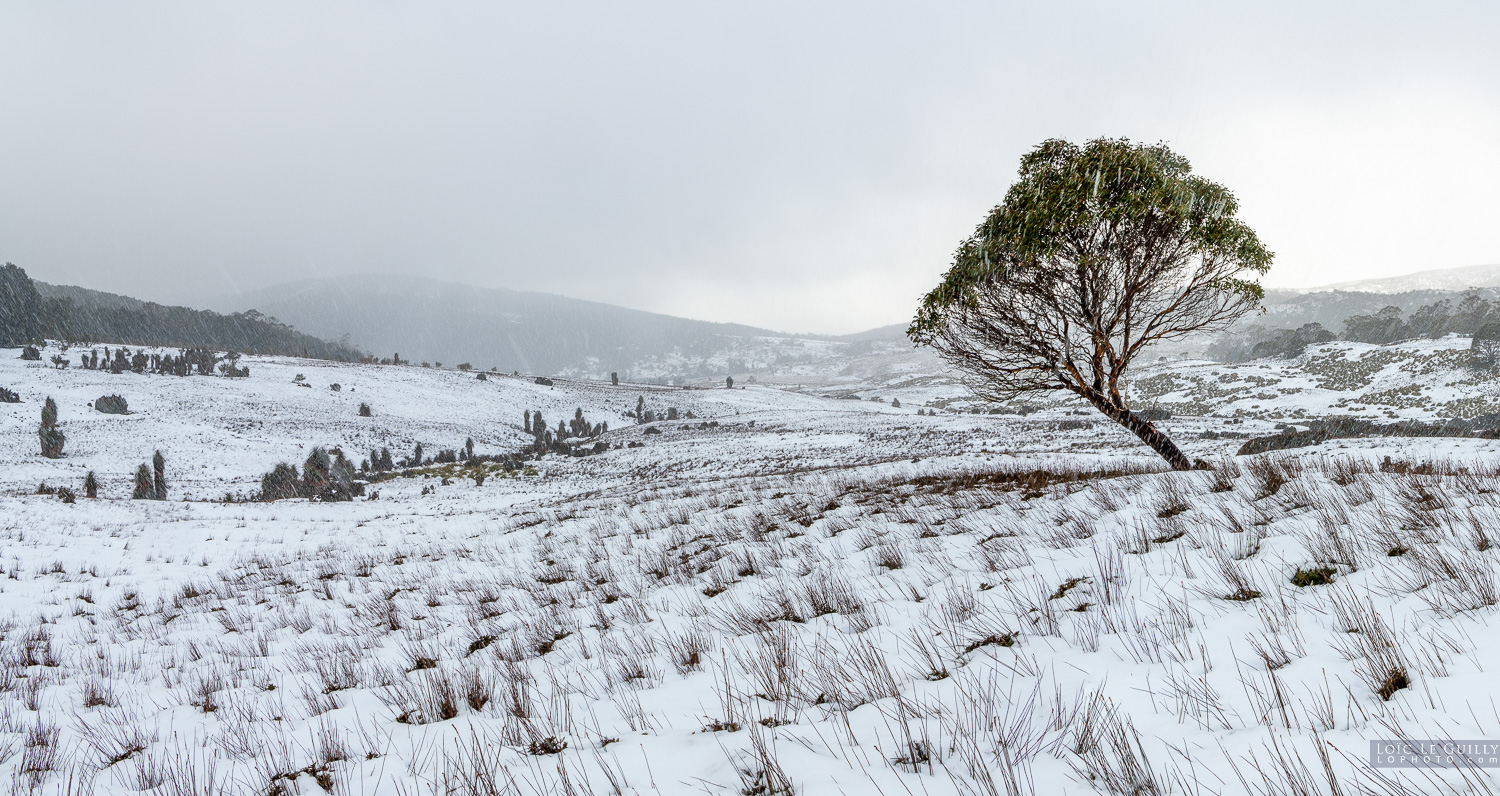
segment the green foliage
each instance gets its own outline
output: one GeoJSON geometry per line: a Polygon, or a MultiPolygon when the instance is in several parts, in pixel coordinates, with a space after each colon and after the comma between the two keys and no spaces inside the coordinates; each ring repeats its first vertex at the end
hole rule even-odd
{"type": "MultiPolygon", "coordinates": [[[[971,300],[974,289],[995,280],[1011,278],[1019,271],[1042,273],[1061,282],[1077,281],[1071,272],[1084,260],[1119,260],[1133,255],[1140,240],[1160,236],[1194,256],[1234,262],[1236,270],[1265,274],[1274,258],[1248,226],[1235,217],[1239,206],[1231,192],[1221,185],[1191,173],[1189,161],[1162,145],[1135,145],[1125,139],[1098,139],[1078,146],[1061,139],[1048,140],[1023,157],[1018,180],[972,235],[961,243],[943,282],[926,296],[908,334],[920,344],[931,339],[954,306],[971,300]]],[[[1258,304],[1264,290],[1254,281],[1224,275],[1209,286],[1258,304]]]]}
{"type": "Polygon", "coordinates": [[[1336,569],[1328,566],[1308,569],[1298,569],[1294,574],[1291,580],[1294,586],[1305,587],[1317,585],[1327,585],[1333,583],[1336,569]]]}
{"type": "Polygon", "coordinates": [[[1022,158],[1018,180],[972,235],[961,242],[941,283],[924,297],[906,334],[916,343],[933,346],[980,398],[1003,404],[1031,392],[1068,391],[1130,430],[1180,470],[1192,464],[1163,433],[1131,411],[1122,381],[1132,362],[1149,344],[1225,327],[1258,307],[1264,292],[1253,278],[1268,271],[1273,257],[1250,228],[1236,217],[1238,203],[1225,187],[1192,173],[1188,161],[1163,145],[1138,145],[1123,139],[1096,139],[1081,146],[1055,139],[1044,142],[1022,158]]]}

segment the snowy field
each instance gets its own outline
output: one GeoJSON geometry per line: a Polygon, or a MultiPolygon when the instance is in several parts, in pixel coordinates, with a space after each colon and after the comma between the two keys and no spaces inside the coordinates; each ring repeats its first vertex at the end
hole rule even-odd
{"type": "MultiPolygon", "coordinates": [[[[1174,418],[1163,425],[1191,455],[1218,462],[1215,472],[1168,473],[1123,431],[1063,408],[1021,416],[944,414],[768,389],[683,389],[474,375],[451,371],[248,357],[249,379],[101,373],[26,363],[0,350],[0,382],[23,399],[0,408],[0,766],[16,793],[291,794],[889,794],[1458,794],[1494,792],[1493,769],[1393,770],[1367,764],[1371,739],[1500,739],[1496,623],[1500,442],[1463,439],[1346,440],[1278,456],[1232,457],[1242,441],[1203,432],[1270,433],[1274,419],[1174,418]],[[241,502],[277,462],[301,463],[313,446],[339,446],[357,462],[384,445],[399,458],[420,442],[429,453],[474,441],[476,453],[512,453],[530,440],[520,427],[527,408],[555,424],[581,410],[616,450],[580,459],[546,455],[521,474],[475,482],[463,468],[380,482],[355,503],[241,502]],[[167,459],[168,501],[130,501],[132,473],[158,449],[167,459]],[[66,456],[42,459],[35,431],[45,396],[58,401],[66,456]],[[695,417],[643,426],[626,417],[642,395],[649,409],[695,417]],[[102,415],[88,403],[110,393],[127,398],[132,415],[102,415]],[[35,493],[42,484],[76,490],[76,504],[35,493]],[[102,482],[99,500],[81,497],[89,470],[102,482]]],[[[1283,417],[1297,417],[1296,393],[1276,396],[1283,417]]]]}

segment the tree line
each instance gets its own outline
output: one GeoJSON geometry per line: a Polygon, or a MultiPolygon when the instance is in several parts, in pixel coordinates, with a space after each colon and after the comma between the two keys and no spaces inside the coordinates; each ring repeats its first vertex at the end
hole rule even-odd
{"type": "Polygon", "coordinates": [[[51,338],[77,344],[98,341],[170,348],[231,350],[249,354],[298,356],[341,361],[360,361],[364,354],[351,346],[311,337],[254,310],[226,315],[214,312],[152,303],[83,306],[69,297],[43,296],[25,270],[8,262],[0,271],[0,347],[20,347],[51,338]]]}
{"type": "Polygon", "coordinates": [[[1470,289],[1456,303],[1447,299],[1421,306],[1406,317],[1399,306],[1387,306],[1373,313],[1350,316],[1344,320],[1342,333],[1336,333],[1317,323],[1307,323],[1296,329],[1256,327],[1243,332],[1222,337],[1207,348],[1208,357],[1219,361],[1233,362],[1266,357],[1293,357],[1301,355],[1309,345],[1340,339],[1350,341],[1384,345],[1404,340],[1440,338],[1450,334],[1489,339],[1500,337],[1500,301],[1486,299],[1478,290],[1470,289]]]}

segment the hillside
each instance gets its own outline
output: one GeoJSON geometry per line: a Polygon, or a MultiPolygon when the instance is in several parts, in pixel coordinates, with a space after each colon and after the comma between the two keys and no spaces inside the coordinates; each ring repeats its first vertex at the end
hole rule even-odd
{"type": "Polygon", "coordinates": [[[322,279],[280,285],[239,296],[214,298],[207,305],[221,311],[257,309],[315,335],[338,339],[347,335],[352,341],[384,358],[399,353],[404,360],[454,363],[469,362],[478,367],[551,375],[607,376],[612,370],[626,374],[640,359],[675,355],[696,361],[722,350],[726,342],[743,338],[786,338],[790,335],[740,325],[702,322],[547,294],[483,288],[400,275],[367,275],[358,277],[322,279]]]}
{"type": "Polygon", "coordinates": [[[0,344],[15,345],[49,339],[89,345],[104,341],[140,346],[160,346],[271,354],[286,354],[346,361],[362,359],[362,353],[344,343],[335,343],[305,334],[257,312],[223,314],[177,306],[168,306],[80,287],[52,285],[30,279],[25,270],[8,263],[0,271],[0,344]]]}
{"type": "MultiPolygon", "coordinates": [[[[444,370],[251,356],[249,379],[151,376],[45,368],[0,350],[0,383],[18,390],[22,403],[0,405],[0,502],[6,557],[0,770],[29,793],[316,794],[800,794],[1209,793],[1252,796],[1291,793],[1312,774],[1346,793],[1482,793],[1475,771],[1373,769],[1365,755],[1370,737],[1477,738],[1493,735],[1491,661],[1500,554],[1485,534],[1500,517],[1500,440],[1365,440],[1237,460],[1222,419],[1175,417],[1165,425],[1192,455],[1219,462],[1216,472],[1167,473],[1126,433],[1059,408],[1026,416],[938,413],[768,389],[684,389],[558,379],[555,385],[444,370]],[[313,445],[455,448],[471,436],[479,454],[517,450],[523,409],[609,421],[608,452],[580,459],[547,454],[508,476],[490,466],[433,466],[374,484],[356,502],[218,502],[252,493],[275,462],[300,463],[313,445]],[[56,397],[68,446],[61,460],[37,456],[36,420],[45,395],[56,397]],[[158,448],[165,454],[168,501],[129,500],[132,472],[158,448]],[[696,417],[637,426],[624,417],[638,399],[696,417]],[[66,503],[36,486],[79,488],[87,471],[100,475],[101,497],[66,503]],[[131,415],[101,415],[87,401],[114,392],[129,398],[131,415]]],[[[1270,433],[1272,422],[1250,418],[1237,431],[1270,433]]]]}
{"type": "Polygon", "coordinates": [[[1400,293],[1423,290],[1462,291],[1471,288],[1500,288],[1500,264],[1487,264],[1454,268],[1428,270],[1391,277],[1350,281],[1311,288],[1304,292],[1346,291],[1376,293],[1400,293]]]}

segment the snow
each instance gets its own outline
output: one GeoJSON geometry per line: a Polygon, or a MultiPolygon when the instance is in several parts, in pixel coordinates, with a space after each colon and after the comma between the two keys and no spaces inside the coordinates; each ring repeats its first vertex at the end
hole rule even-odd
{"type": "MultiPolygon", "coordinates": [[[[1221,462],[1216,472],[1168,473],[1125,432],[1061,406],[1028,415],[916,414],[916,410],[764,387],[689,389],[468,374],[446,370],[247,357],[249,379],[118,374],[42,367],[0,350],[0,384],[20,392],[22,404],[0,404],[0,768],[25,792],[323,794],[776,793],[783,777],[799,794],[1329,793],[1319,747],[1345,793],[1477,793],[1495,786],[1487,771],[1377,772],[1364,762],[1372,738],[1500,738],[1493,681],[1496,547],[1500,442],[1474,439],[1346,440],[1272,457],[1232,457],[1242,440],[1203,438],[1205,430],[1270,433],[1277,418],[1324,411],[1340,400],[1299,362],[1229,366],[1184,362],[1174,398],[1247,418],[1175,417],[1163,424],[1191,455],[1221,462]],[[300,463],[314,445],[341,446],[357,461],[373,447],[456,449],[470,436],[481,454],[519,450],[523,409],[540,409],[551,427],[578,409],[610,426],[610,445],[644,444],[583,458],[542,457],[529,475],[399,477],[369,486],[380,497],[347,503],[219,501],[251,494],[276,462],[300,463]],[[130,501],[130,476],[160,448],[167,460],[169,501],[130,501]],[[35,430],[45,396],[56,398],[68,447],[59,461],[39,457],[35,430]],[[986,473],[1114,469],[1115,476],[1025,485],[986,473]],[[651,410],[693,412],[651,435],[627,417],[641,395],[651,410]],[[126,396],[133,415],[100,415],[87,403],[107,393],[126,396]],[[1291,379],[1301,388],[1252,413],[1247,392],[1278,389],[1291,379]],[[1294,572],[1331,565],[1332,585],[1293,586],[1294,572]],[[78,490],[76,504],[35,493],[39,483],[78,490]],[[1410,687],[1378,694],[1393,665],[1406,671],[1410,687]],[[1402,461],[1454,465],[1437,474],[1402,472],[1402,461]],[[1283,765],[1307,767],[1307,790],[1293,790],[1283,765]],[[103,480],[101,500],[81,497],[88,470],[103,480]],[[1225,396],[1206,392],[1226,372],[1242,377],[1225,396]],[[1059,431],[1060,419],[1095,420],[1093,428],[1059,431]],[[1259,597],[1225,599],[1246,586],[1259,597]]],[[[1385,350],[1415,352],[1358,372],[1368,393],[1420,380],[1449,402],[1475,392],[1402,367],[1462,345],[1452,339],[1385,350]]],[[[1352,362],[1372,349],[1337,343],[1352,362]]]]}

